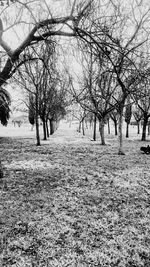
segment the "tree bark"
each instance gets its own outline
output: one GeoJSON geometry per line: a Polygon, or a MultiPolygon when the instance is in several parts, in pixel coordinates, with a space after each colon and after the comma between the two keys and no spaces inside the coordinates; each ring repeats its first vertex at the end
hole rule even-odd
{"type": "Polygon", "coordinates": [[[36,108],[35,117],[36,131],[36,136],[37,144],[35,145],[40,146],[41,145],[40,140],[39,125],[38,110],[38,90],[37,88],[36,97],[36,105],[35,110],[36,108]]]}
{"type": "Polygon", "coordinates": [[[126,138],[129,138],[129,125],[130,124],[126,123],[126,138]]]}
{"type": "Polygon", "coordinates": [[[46,128],[47,136],[49,139],[49,132],[48,123],[46,119],[46,128]]]}
{"type": "Polygon", "coordinates": [[[79,123],[78,132],[81,133],[81,121],[79,121],[79,123]]]}
{"type": "Polygon", "coordinates": [[[105,141],[104,128],[105,125],[103,119],[99,120],[99,129],[101,140],[101,145],[106,145],[105,141]]]}
{"type": "Polygon", "coordinates": [[[137,122],[137,134],[140,134],[140,124],[141,123],[137,122]]]}
{"type": "Polygon", "coordinates": [[[119,148],[118,155],[125,155],[124,151],[123,150],[123,135],[122,131],[123,123],[123,113],[124,103],[122,103],[120,107],[119,114],[119,118],[118,127],[119,137],[118,135],[119,139],[119,148]]]}
{"type": "Polygon", "coordinates": [[[40,146],[41,145],[40,140],[39,127],[39,121],[37,113],[36,115],[36,136],[37,144],[35,145],[40,146]]]}
{"type": "Polygon", "coordinates": [[[82,131],[83,135],[85,135],[85,131],[84,122],[84,118],[82,121],[82,131]]]}
{"type": "Polygon", "coordinates": [[[150,135],[150,122],[148,122],[148,135],[150,135]]]}
{"type": "Polygon", "coordinates": [[[50,124],[50,135],[53,135],[54,131],[55,131],[54,126],[54,120],[52,119],[49,120],[50,124]]]}
{"type": "Polygon", "coordinates": [[[108,134],[110,134],[110,119],[108,117],[108,134]]]}
{"type": "Polygon", "coordinates": [[[147,113],[144,113],[143,124],[142,132],[142,136],[141,141],[146,141],[146,129],[148,121],[148,117],[147,113]]]}
{"type": "Polygon", "coordinates": [[[97,118],[95,113],[94,115],[94,122],[93,135],[93,140],[96,141],[96,126],[97,118]]]}
{"type": "Polygon", "coordinates": [[[47,121],[43,120],[43,140],[47,140],[47,135],[46,122],[47,121]]]}
{"type": "Polygon", "coordinates": [[[117,127],[118,125],[117,120],[114,120],[115,133],[115,135],[118,135],[118,131],[117,127]]]}

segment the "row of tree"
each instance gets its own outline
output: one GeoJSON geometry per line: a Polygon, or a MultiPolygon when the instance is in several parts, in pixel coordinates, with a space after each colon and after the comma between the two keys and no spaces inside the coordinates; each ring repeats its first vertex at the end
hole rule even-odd
{"type": "MultiPolygon", "coordinates": [[[[61,99],[58,106],[62,103],[60,87],[66,88],[62,83],[58,69],[51,73],[51,69],[55,68],[55,53],[52,52],[54,46],[52,40],[52,36],[57,36],[56,42],[60,41],[61,45],[64,47],[64,41],[63,37],[71,38],[72,42],[70,43],[75,57],[75,61],[78,61],[80,66],[79,71],[72,72],[70,66],[65,66],[65,72],[69,81],[69,92],[74,100],[80,104],[83,109],[92,113],[99,120],[102,143],[105,143],[104,134],[104,125],[110,114],[116,110],[119,115],[118,127],[119,131],[119,154],[124,154],[123,148],[122,127],[124,108],[133,103],[143,110],[143,119],[145,128],[149,117],[149,78],[150,74],[149,57],[149,18],[150,8],[146,0],[138,1],[139,0],[127,1],[107,0],[102,1],[96,0],[91,0],[87,1],[81,0],[70,0],[66,1],[66,8],[58,15],[52,7],[50,3],[45,2],[39,3],[37,8],[36,1],[25,1],[25,3],[16,0],[12,2],[10,0],[1,13],[2,17],[0,21],[0,45],[3,50],[1,61],[0,85],[3,85],[17,73],[19,73],[17,80],[24,85],[25,83],[25,72],[31,71],[34,78],[26,87],[29,90],[30,106],[34,107],[35,121],[40,117],[42,118],[41,111],[43,109],[42,113],[46,111],[45,120],[50,119],[52,115],[52,108],[49,112],[50,103],[43,107],[41,99],[53,99],[57,102],[56,99],[61,99]],[[4,32],[2,19],[8,23],[10,11],[17,6],[16,19],[14,23],[27,25],[30,25],[26,30],[27,34],[26,38],[13,50],[4,39],[4,32]],[[41,48],[43,42],[51,42],[48,51],[49,57],[42,59],[39,54],[43,55],[41,48]],[[29,24],[24,23],[20,18],[24,15],[29,18],[29,24]],[[42,87],[51,88],[49,97],[47,90],[43,94],[42,87]],[[38,74],[39,83],[35,78],[39,69],[43,71],[38,74]],[[45,73],[49,73],[49,78],[43,80],[45,73]],[[47,68],[44,66],[48,64],[52,64],[47,68]],[[43,63],[50,59],[50,63],[43,63]],[[38,12],[40,7],[40,18],[38,12]],[[30,88],[32,82],[32,88],[30,88]]],[[[27,80],[31,80],[29,74],[27,80]]],[[[57,109],[53,105],[53,110],[57,109]]]]}
{"type": "Polygon", "coordinates": [[[60,119],[65,115],[66,95],[66,87],[65,80],[63,81],[61,74],[58,70],[57,58],[56,49],[56,45],[55,41],[51,39],[52,40],[43,40],[40,46],[34,45],[29,48],[24,52],[23,57],[25,60],[24,64],[18,69],[17,75],[14,76],[15,81],[24,92],[25,102],[28,108],[29,112],[29,121],[33,126],[35,123],[36,129],[36,133],[37,145],[40,146],[40,133],[39,128],[40,122],[42,122],[44,139],[45,141],[49,135],[52,135],[57,128],[60,119]]]}
{"type": "MultiPolygon", "coordinates": [[[[91,112],[87,111],[80,106],[80,105],[76,103],[76,105],[72,108],[67,109],[67,114],[66,118],[69,123],[69,124],[71,128],[71,125],[72,121],[77,120],[78,122],[78,126],[77,130],[80,134],[81,133],[81,131],[84,136],[87,129],[93,129],[93,140],[96,141],[97,135],[96,137],[96,133],[98,118],[91,112]]],[[[139,136],[140,132],[141,127],[142,129],[142,134],[141,141],[146,141],[147,135],[149,136],[150,134],[150,121],[148,121],[147,125],[147,129],[145,133],[145,129],[144,120],[143,122],[144,115],[142,111],[139,107],[134,105],[129,104],[125,106],[124,110],[123,119],[126,124],[126,131],[125,135],[128,139],[130,134],[129,128],[130,124],[137,127],[137,133],[139,136]]],[[[118,128],[119,114],[117,110],[118,109],[114,109],[105,119],[104,125],[108,127],[108,134],[112,133],[111,132],[111,126],[112,126],[111,122],[113,123],[114,131],[114,133],[117,137],[118,133],[118,128]]],[[[101,139],[101,144],[105,146],[105,134],[103,139],[101,139]]],[[[101,126],[99,122],[99,131],[101,128],[101,126]]]]}

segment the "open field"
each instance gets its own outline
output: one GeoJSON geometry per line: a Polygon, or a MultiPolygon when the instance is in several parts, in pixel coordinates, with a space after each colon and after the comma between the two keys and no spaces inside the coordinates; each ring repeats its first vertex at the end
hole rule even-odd
{"type": "Polygon", "coordinates": [[[150,141],[140,143],[140,138],[136,134],[136,127],[132,127],[131,136],[128,140],[124,140],[124,144],[126,155],[122,156],[117,155],[118,148],[117,139],[112,133],[106,136],[107,146],[101,146],[99,138],[95,143],[90,140],[92,136],[90,132],[84,137],[76,131],[76,123],[70,129],[68,124],[61,124],[57,132],[46,141],[42,141],[42,147],[36,147],[34,137],[35,133],[30,131],[30,126],[16,127],[8,126],[8,128],[0,127],[0,153],[4,171],[4,178],[0,185],[0,238],[0,266],[23,267],[27,266],[52,267],[87,267],[102,266],[134,267],[150,267],[150,155],[141,154],[140,145],[149,145],[150,141]]]}

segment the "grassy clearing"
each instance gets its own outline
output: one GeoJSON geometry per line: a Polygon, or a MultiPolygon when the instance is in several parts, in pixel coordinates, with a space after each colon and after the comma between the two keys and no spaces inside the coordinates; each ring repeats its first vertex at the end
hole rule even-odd
{"type": "Polygon", "coordinates": [[[83,138],[75,132],[72,140],[67,138],[61,142],[61,136],[54,136],[40,147],[35,146],[32,139],[24,138],[2,138],[0,150],[5,174],[3,181],[0,185],[1,206],[0,227],[1,240],[0,247],[0,260],[1,266],[23,266],[56,267],[75,266],[80,267],[91,266],[146,267],[150,266],[150,175],[150,156],[140,153],[141,142],[137,140],[125,140],[126,156],[117,156],[117,141],[111,136],[108,140],[109,145],[102,147],[99,142],[90,142],[88,138],[83,138]]]}

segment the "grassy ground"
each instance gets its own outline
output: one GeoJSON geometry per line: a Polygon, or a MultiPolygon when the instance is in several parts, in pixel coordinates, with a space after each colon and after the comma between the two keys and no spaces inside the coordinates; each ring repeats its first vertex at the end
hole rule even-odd
{"type": "Polygon", "coordinates": [[[66,127],[59,130],[46,142],[42,142],[42,147],[36,147],[31,137],[4,137],[0,139],[0,153],[5,175],[3,180],[0,184],[0,257],[0,266],[7,266],[22,267],[26,266],[53,267],[80,267],[91,266],[146,267],[150,267],[150,155],[142,154],[140,150],[141,143],[136,136],[124,141],[126,156],[117,156],[117,139],[112,135],[107,136],[107,146],[101,146],[99,141],[91,142],[89,136],[84,138],[74,130],[66,127]]]}

